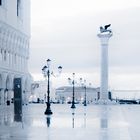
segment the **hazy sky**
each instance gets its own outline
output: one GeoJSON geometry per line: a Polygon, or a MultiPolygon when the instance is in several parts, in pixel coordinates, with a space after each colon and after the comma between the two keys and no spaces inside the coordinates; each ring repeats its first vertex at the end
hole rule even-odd
{"type": "Polygon", "coordinates": [[[57,79],[53,78],[53,82],[55,86],[67,84],[67,79],[74,71],[76,74],[76,78],[82,77],[86,79],[87,81],[92,83],[95,87],[100,85],[100,42],[96,34],[99,32],[99,26],[110,23],[112,24],[111,27],[113,31],[113,36],[110,40],[109,45],[109,87],[112,89],[140,89],[140,1],[138,0],[71,0],[31,0],[31,37],[30,52],[29,69],[35,80],[43,79],[42,75],[41,70],[44,65],[47,58],[50,58],[52,61],[52,66],[55,71],[58,65],[63,65],[63,73],[61,77],[57,79]]]}

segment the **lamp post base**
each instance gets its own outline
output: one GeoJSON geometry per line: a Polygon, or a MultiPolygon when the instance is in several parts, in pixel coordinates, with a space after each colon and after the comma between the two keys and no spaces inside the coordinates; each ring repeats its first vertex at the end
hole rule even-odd
{"type": "Polygon", "coordinates": [[[72,104],[71,108],[76,108],[75,104],[72,104]]]}
{"type": "Polygon", "coordinates": [[[86,102],[85,104],[84,102],[84,106],[87,106],[86,102]]]}
{"type": "Polygon", "coordinates": [[[44,113],[45,115],[49,115],[53,114],[50,107],[50,103],[45,103],[47,104],[47,108],[45,112],[44,113]]]}

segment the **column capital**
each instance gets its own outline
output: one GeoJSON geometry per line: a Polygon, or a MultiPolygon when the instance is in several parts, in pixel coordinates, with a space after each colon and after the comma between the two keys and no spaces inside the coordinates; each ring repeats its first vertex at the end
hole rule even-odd
{"type": "Polygon", "coordinates": [[[109,38],[113,36],[113,35],[112,31],[111,33],[106,32],[104,33],[100,33],[96,35],[99,37],[101,41],[101,45],[108,45],[109,38]]]}

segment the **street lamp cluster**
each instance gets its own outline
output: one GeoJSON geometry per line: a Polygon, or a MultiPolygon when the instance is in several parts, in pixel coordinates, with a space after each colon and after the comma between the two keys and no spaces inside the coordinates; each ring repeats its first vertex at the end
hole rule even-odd
{"type": "MultiPolygon", "coordinates": [[[[51,64],[51,60],[49,59],[47,59],[47,63],[46,64],[42,69],[43,76],[47,79],[47,99],[46,103],[47,107],[44,113],[46,115],[50,115],[54,113],[51,111],[51,107],[49,106],[51,106],[50,99],[50,76],[52,75],[56,77],[53,72],[53,70],[52,72],[50,68],[51,64]]],[[[84,80],[81,78],[80,77],[80,82],[78,83],[76,82],[75,77],[75,73],[72,74],[72,79],[70,78],[68,78],[68,81],[70,85],[72,85],[73,88],[71,89],[73,89],[72,94],[72,103],[71,107],[72,109],[76,108],[75,103],[75,85],[77,84],[83,87],[85,91],[84,98],[84,106],[87,106],[86,95],[87,97],[86,92],[87,87],[86,84],[86,80],[84,80]]],[[[62,70],[62,66],[60,66],[59,65],[58,70],[59,75],[56,76],[59,76],[61,74],[62,70]]]]}
{"type": "Polygon", "coordinates": [[[71,108],[76,108],[75,103],[75,82],[76,84],[75,77],[75,73],[72,74],[72,78],[73,79],[69,78],[68,79],[69,84],[73,86],[72,99],[72,104],[71,108]]]}
{"type": "Polygon", "coordinates": [[[72,103],[71,108],[76,108],[75,103],[75,85],[78,84],[78,85],[83,87],[85,91],[84,94],[85,92],[84,97],[84,106],[88,106],[87,105],[86,97],[87,99],[86,91],[87,87],[86,82],[86,80],[82,80],[84,79],[80,78],[80,83],[77,83],[75,79],[75,73],[72,74],[72,78],[73,79],[69,78],[68,79],[69,84],[73,86],[72,99],[72,103]]]}
{"type": "MultiPolygon", "coordinates": [[[[47,103],[46,101],[47,107],[45,113],[47,115],[51,115],[52,113],[50,106],[51,105],[50,102],[50,76],[55,74],[52,73],[54,72],[50,70],[51,60],[49,59],[47,59],[47,64],[42,68],[42,72],[44,77],[47,78],[47,103]]],[[[61,74],[62,68],[62,66],[59,66],[58,69],[59,74],[61,74]]]]}
{"type": "Polygon", "coordinates": [[[84,106],[87,106],[86,97],[86,91],[87,87],[86,84],[86,80],[83,80],[81,77],[80,79],[81,85],[84,89],[85,90],[84,99],[84,104],[83,102],[84,106]]]}

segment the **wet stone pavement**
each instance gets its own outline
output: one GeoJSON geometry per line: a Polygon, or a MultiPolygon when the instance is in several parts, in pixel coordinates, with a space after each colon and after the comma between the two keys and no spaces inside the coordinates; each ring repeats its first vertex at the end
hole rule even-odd
{"type": "Polygon", "coordinates": [[[46,108],[46,104],[31,104],[27,106],[23,106],[23,112],[22,116],[14,116],[13,112],[13,106],[9,106],[5,107],[0,105],[0,140],[140,140],[140,134],[139,132],[140,128],[140,105],[110,105],[106,106],[100,105],[88,105],[86,108],[82,105],[76,105],[76,109],[71,109],[69,104],[52,104],[51,107],[54,115],[49,116],[43,115],[46,108]]]}

